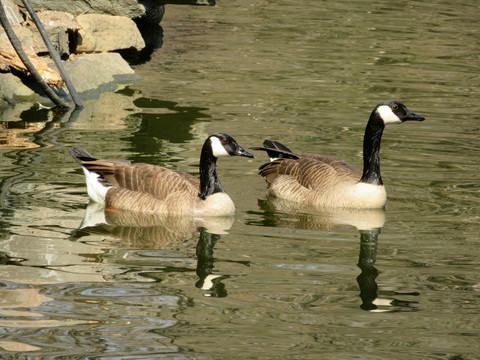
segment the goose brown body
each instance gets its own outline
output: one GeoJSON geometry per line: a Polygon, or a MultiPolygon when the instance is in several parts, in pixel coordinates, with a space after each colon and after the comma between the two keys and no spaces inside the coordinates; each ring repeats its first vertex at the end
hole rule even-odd
{"type": "Polygon", "coordinates": [[[226,134],[217,133],[210,136],[205,142],[202,152],[200,164],[201,179],[186,173],[148,164],[140,163],[134,164],[125,160],[96,159],[80,146],[68,151],[82,165],[87,181],[87,187],[90,198],[96,202],[103,203],[107,209],[119,209],[150,213],[164,213],[180,215],[203,216],[218,216],[233,215],[235,211],[234,203],[221,186],[216,174],[216,160],[218,156],[231,156],[236,155],[250,157],[254,157],[242,148],[233,138],[226,134]],[[214,146],[225,145],[225,149],[215,152],[214,146]],[[211,137],[221,138],[221,141],[213,141],[211,137]],[[225,138],[228,143],[223,144],[225,138]]]}
{"type": "Polygon", "coordinates": [[[325,207],[363,208],[380,208],[385,206],[386,200],[386,192],[383,185],[363,184],[359,182],[363,172],[352,165],[337,158],[322,156],[314,154],[295,154],[296,159],[288,158],[277,159],[260,167],[259,174],[264,177],[267,183],[269,194],[279,198],[300,202],[306,205],[325,207]]]}
{"type": "Polygon", "coordinates": [[[380,173],[380,159],[379,154],[381,137],[386,123],[399,123],[409,120],[423,121],[424,117],[413,113],[398,101],[391,100],[380,103],[373,109],[365,131],[363,152],[364,166],[363,172],[345,161],[336,158],[312,154],[298,154],[293,152],[283,144],[266,139],[262,146],[255,149],[267,151],[271,161],[259,167],[259,173],[266,180],[268,192],[271,196],[293,201],[312,206],[332,208],[385,208],[387,196],[380,173]]]}

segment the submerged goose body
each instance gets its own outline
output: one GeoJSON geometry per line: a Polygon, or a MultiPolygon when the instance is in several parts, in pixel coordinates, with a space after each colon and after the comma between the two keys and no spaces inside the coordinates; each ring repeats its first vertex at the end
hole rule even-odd
{"type": "Polygon", "coordinates": [[[218,179],[216,171],[216,162],[218,157],[229,156],[243,156],[252,158],[253,156],[239,145],[231,135],[221,133],[209,135],[203,146],[200,159],[200,179],[186,173],[152,165],[140,163],[134,164],[126,160],[110,159],[97,159],[80,147],[68,149],[73,158],[80,163],[84,172],[89,196],[94,201],[104,205],[106,209],[119,209],[150,213],[198,216],[223,216],[234,215],[235,207],[232,200],[224,191],[218,179]]]}
{"type": "Polygon", "coordinates": [[[364,138],[363,153],[364,166],[362,171],[346,162],[336,158],[312,154],[298,154],[293,152],[285,146],[275,141],[265,140],[263,146],[254,149],[266,151],[272,161],[263,165],[259,168],[259,174],[264,177],[267,183],[268,193],[272,196],[301,203],[307,205],[330,208],[357,208],[361,209],[385,207],[387,198],[380,172],[380,147],[381,137],[386,124],[399,123],[410,120],[424,121],[424,117],[416,114],[406,108],[402,103],[392,100],[379,103],[373,110],[366,127],[364,138]]]}

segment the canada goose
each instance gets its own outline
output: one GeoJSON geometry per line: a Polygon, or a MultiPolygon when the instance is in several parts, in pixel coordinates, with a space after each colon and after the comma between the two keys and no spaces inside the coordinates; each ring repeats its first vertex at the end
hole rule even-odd
{"type": "Polygon", "coordinates": [[[365,130],[363,150],[363,159],[364,165],[363,172],[351,165],[339,159],[312,154],[296,154],[285,146],[275,141],[265,140],[263,146],[254,149],[266,151],[272,161],[259,167],[259,174],[265,178],[269,194],[275,197],[320,207],[369,208],[384,208],[386,203],[386,194],[380,172],[380,147],[381,137],[386,124],[399,123],[410,120],[423,121],[425,118],[412,112],[400,102],[393,100],[389,100],[377,104],[371,114],[365,130]]]}
{"type": "Polygon", "coordinates": [[[105,209],[120,209],[152,213],[163,213],[194,216],[226,216],[234,214],[235,208],[232,200],[223,190],[216,173],[216,162],[218,157],[227,156],[242,156],[253,158],[251,154],[241,147],[230,134],[216,133],[209,136],[204,143],[200,158],[200,179],[186,173],[152,165],[139,163],[134,164],[126,160],[101,160],[94,157],[81,147],[67,149],[74,159],[81,164],[85,175],[89,197],[94,201],[105,205],[105,209]]]}

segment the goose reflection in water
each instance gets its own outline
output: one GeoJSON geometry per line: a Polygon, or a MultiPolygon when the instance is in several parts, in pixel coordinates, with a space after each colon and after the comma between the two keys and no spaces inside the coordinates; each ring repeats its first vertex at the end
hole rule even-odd
{"type": "MultiPolygon", "coordinates": [[[[198,237],[196,252],[197,259],[196,272],[199,278],[195,286],[205,291],[204,296],[219,297],[227,297],[227,291],[222,281],[231,275],[213,274],[214,264],[214,246],[223,234],[227,234],[234,221],[234,216],[197,218],[176,216],[147,214],[122,210],[106,211],[102,205],[91,201],[86,210],[84,218],[80,226],[80,232],[85,232],[96,234],[106,234],[122,240],[122,246],[127,248],[146,249],[166,249],[188,240],[198,237]]],[[[249,262],[239,262],[244,265],[249,266],[249,262]]]]}
{"type": "MultiPolygon", "coordinates": [[[[357,278],[360,290],[360,297],[362,300],[361,309],[374,312],[380,312],[393,311],[398,308],[405,307],[409,308],[416,307],[417,301],[402,300],[391,298],[382,298],[378,297],[378,286],[375,279],[378,275],[378,271],[374,265],[376,261],[376,256],[378,245],[378,236],[380,233],[380,228],[373,229],[359,229],[360,235],[360,251],[359,255],[358,266],[361,270],[361,274],[357,278]]],[[[420,294],[416,292],[404,293],[392,292],[387,295],[404,295],[417,296],[420,294]]]]}
{"type": "MultiPolygon", "coordinates": [[[[360,247],[359,258],[357,266],[361,269],[361,274],[356,278],[360,289],[360,297],[362,301],[360,308],[364,310],[374,312],[397,311],[402,308],[413,308],[417,306],[417,301],[402,300],[391,298],[379,298],[378,293],[378,286],[376,282],[378,271],[375,267],[376,257],[378,246],[378,237],[385,222],[385,209],[345,209],[341,208],[327,209],[321,209],[303,205],[299,203],[267,196],[266,200],[259,200],[258,205],[264,212],[263,226],[268,226],[323,230],[342,225],[356,226],[360,234],[360,247]]],[[[396,295],[419,296],[417,292],[402,293],[396,292],[391,292],[385,295],[396,295]]]]}

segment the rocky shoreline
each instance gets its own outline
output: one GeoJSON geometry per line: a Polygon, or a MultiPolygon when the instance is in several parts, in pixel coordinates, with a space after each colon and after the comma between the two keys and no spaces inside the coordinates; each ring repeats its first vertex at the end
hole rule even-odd
{"type": "MultiPolygon", "coordinates": [[[[134,61],[147,58],[149,53],[162,44],[162,31],[159,24],[164,14],[166,4],[215,5],[215,0],[98,0],[93,2],[86,0],[30,0],[52,43],[61,58],[67,73],[82,100],[98,97],[101,92],[116,90],[120,84],[139,79],[127,60],[134,61]]],[[[50,100],[45,96],[16,55],[3,28],[0,29],[0,110],[21,102],[40,102],[44,105],[51,105],[50,100]]],[[[32,20],[19,1],[9,0],[2,0],[2,4],[11,26],[21,43],[24,49],[40,68],[48,74],[46,83],[57,88],[57,94],[69,102],[68,92],[32,20]]]]}

